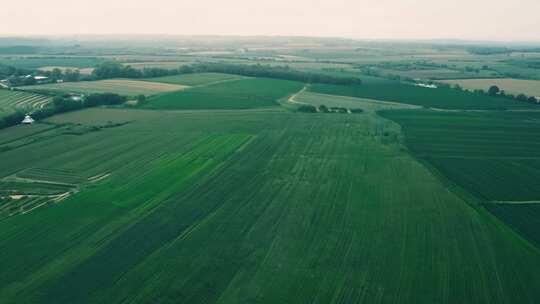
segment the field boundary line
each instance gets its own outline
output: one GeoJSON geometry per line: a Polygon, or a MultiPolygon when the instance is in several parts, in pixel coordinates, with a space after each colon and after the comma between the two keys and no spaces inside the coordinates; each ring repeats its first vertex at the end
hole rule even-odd
{"type": "Polygon", "coordinates": [[[221,80],[216,81],[203,84],[196,85],[192,86],[187,86],[186,90],[187,89],[194,88],[205,87],[215,85],[217,84],[230,82],[242,80],[251,78],[249,77],[242,77],[236,78],[232,77],[232,78],[221,80]]]}
{"type": "Polygon", "coordinates": [[[511,205],[529,205],[540,204],[540,200],[534,200],[530,201],[490,201],[485,204],[511,205]]]}

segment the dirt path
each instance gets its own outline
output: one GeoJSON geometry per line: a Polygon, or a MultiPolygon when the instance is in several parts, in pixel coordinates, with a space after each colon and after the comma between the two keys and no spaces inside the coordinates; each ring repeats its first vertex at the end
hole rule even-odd
{"type": "Polygon", "coordinates": [[[296,101],[296,97],[301,94],[305,92],[307,90],[308,86],[306,84],[301,90],[296,93],[292,95],[288,98],[287,102],[293,104],[305,105],[307,103],[301,103],[303,102],[296,101]]]}

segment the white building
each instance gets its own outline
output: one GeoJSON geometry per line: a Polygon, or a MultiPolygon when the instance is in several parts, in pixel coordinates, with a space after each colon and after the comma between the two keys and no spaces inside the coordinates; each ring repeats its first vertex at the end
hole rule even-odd
{"type": "Polygon", "coordinates": [[[21,123],[23,124],[27,124],[28,125],[33,123],[34,121],[34,119],[29,115],[25,115],[25,117],[21,123]]]}

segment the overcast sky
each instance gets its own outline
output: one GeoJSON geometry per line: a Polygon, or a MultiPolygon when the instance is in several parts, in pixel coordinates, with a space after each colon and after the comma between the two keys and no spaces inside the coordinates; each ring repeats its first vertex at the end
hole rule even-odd
{"type": "Polygon", "coordinates": [[[201,34],[222,35],[278,35],[333,36],[357,38],[406,39],[450,38],[459,39],[521,41],[540,41],[540,0],[188,0],[25,0],[21,1],[4,1],[0,6],[0,35],[85,34],[174,34],[197,35],[201,34]]]}

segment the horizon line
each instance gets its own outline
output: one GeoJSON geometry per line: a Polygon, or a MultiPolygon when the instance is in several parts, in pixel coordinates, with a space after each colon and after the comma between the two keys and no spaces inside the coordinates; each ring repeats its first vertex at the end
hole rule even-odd
{"type": "Polygon", "coordinates": [[[465,38],[432,37],[430,38],[386,38],[382,37],[378,38],[373,38],[331,35],[294,35],[272,34],[187,34],[165,33],[70,33],[48,34],[5,33],[0,33],[0,38],[59,38],[96,37],[134,36],[153,37],[175,37],[198,38],[210,37],[237,38],[284,38],[338,39],[362,42],[448,42],[477,43],[506,43],[517,44],[521,43],[534,44],[540,44],[540,40],[519,40],[497,39],[465,38]]]}

